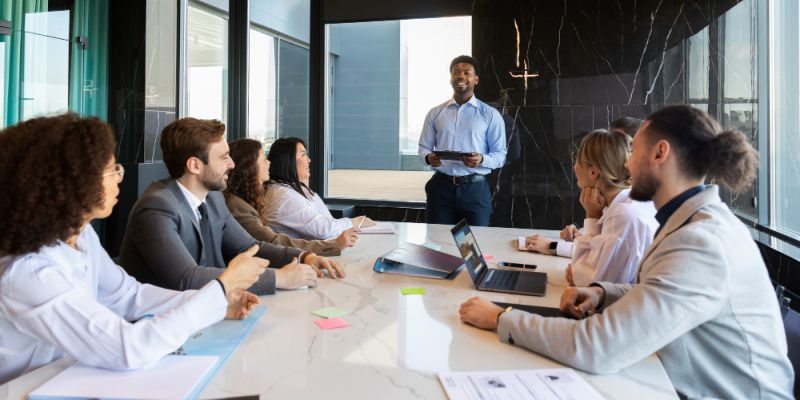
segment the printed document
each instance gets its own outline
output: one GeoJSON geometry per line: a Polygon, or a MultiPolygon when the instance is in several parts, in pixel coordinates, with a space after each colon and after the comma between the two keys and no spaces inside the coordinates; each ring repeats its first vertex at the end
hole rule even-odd
{"type": "Polygon", "coordinates": [[[574,370],[567,368],[549,369],[517,370],[468,372],[442,372],[438,374],[441,382],[450,400],[521,400],[525,399],[546,400],[585,400],[602,399],[603,397],[579,375],[574,370]]]}

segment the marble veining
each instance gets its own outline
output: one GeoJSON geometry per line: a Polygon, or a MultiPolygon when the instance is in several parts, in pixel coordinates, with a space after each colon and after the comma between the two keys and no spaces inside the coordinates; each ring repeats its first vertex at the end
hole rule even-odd
{"type": "MultiPolygon", "coordinates": [[[[473,54],[482,65],[482,79],[475,95],[481,99],[507,98],[500,111],[511,118],[518,132],[520,159],[511,161],[494,174],[497,180],[492,182],[493,226],[559,229],[570,222],[582,223],[583,211],[578,202],[579,191],[575,183],[571,153],[576,150],[582,136],[593,129],[605,128],[615,119],[625,116],[641,118],[665,105],[689,102],[711,113],[726,126],[735,126],[757,142],[757,125],[754,100],[750,106],[740,106],[741,100],[717,93],[749,91],[752,99],[756,98],[755,63],[745,70],[727,68],[734,73],[724,77],[717,73],[728,65],[741,65],[741,61],[725,51],[755,55],[755,43],[725,42],[724,24],[755,32],[757,20],[753,0],[724,0],[715,2],[646,0],[581,0],[559,1],[516,0],[502,2],[475,0],[473,4],[473,54]],[[537,77],[512,77],[509,71],[538,73],[537,77]]],[[[753,191],[736,196],[724,196],[736,208],[751,213],[753,191]]]]}

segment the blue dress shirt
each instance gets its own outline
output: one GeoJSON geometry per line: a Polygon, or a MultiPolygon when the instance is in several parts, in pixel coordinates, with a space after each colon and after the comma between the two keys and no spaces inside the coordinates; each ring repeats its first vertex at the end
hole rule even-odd
{"type": "Polygon", "coordinates": [[[448,150],[466,152],[477,152],[483,154],[483,161],[477,166],[473,168],[467,168],[461,161],[443,160],[441,165],[432,169],[453,176],[462,176],[475,173],[485,175],[493,169],[499,168],[504,164],[507,148],[504,122],[500,113],[495,109],[480,101],[473,95],[468,102],[460,105],[452,98],[446,102],[430,110],[425,118],[419,142],[418,153],[424,164],[426,156],[435,150],[448,150]]]}

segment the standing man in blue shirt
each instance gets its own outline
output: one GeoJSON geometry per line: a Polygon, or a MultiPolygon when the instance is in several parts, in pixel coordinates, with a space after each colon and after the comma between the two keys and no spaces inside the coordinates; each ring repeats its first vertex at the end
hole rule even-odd
{"type": "Polygon", "coordinates": [[[464,217],[472,226],[488,226],[491,213],[491,196],[486,178],[491,170],[502,166],[507,155],[504,122],[501,115],[497,110],[478,100],[474,95],[474,90],[479,80],[479,68],[477,60],[469,56],[463,55],[454,59],[450,65],[451,78],[450,82],[454,91],[453,98],[431,109],[426,116],[419,142],[418,154],[426,164],[432,166],[436,172],[426,185],[426,219],[428,223],[453,225],[464,217]],[[470,153],[457,160],[443,160],[433,152],[447,150],[470,153]]]}

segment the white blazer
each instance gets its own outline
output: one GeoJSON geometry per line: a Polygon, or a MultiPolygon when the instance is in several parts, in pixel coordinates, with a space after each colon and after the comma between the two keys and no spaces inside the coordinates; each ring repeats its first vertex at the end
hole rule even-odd
{"type": "Polygon", "coordinates": [[[277,232],[284,233],[292,237],[301,238],[309,240],[326,240],[335,238],[344,231],[353,226],[349,218],[341,218],[337,219],[333,217],[327,207],[316,193],[312,195],[308,192],[310,198],[305,197],[287,185],[281,184],[268,184],[266,195],[267,208],[265,213],[270,227],[277,232]]]}
{"type": "Polygon", "coordinates": [[[717,186],[709,185],[701,192],[685,201],[668,220],[644,255],[636,284],[598,282],[606,290],[602,312],[578,321],[561,318],[547,318],[516,310],[503,313],[499,319],[498,334],[501,341],[514,343],[572,367],[594,373],[615,373],[657,352],[670,379],[679,393],[688,398],[763,399],[792,399],[794,372],[787,356],[787,342],[775,293],[759,251],[748,230],[720,199],[717,186]]]}
{"type": "Polygon", "coordinates": [[[0,384],[57,359],[67,354],[88,365],[112,369],[133,369],[148,366],[178,348],[195,332],[224,318],[228,304],[219,284],[213,281],[197,291],[179,292],[139,283],[113,262],[101,246],[94,230],[88,225],[80,234],[76,244],[81,252],[62,242],[25,255],[0,259],[0,384]]]}

